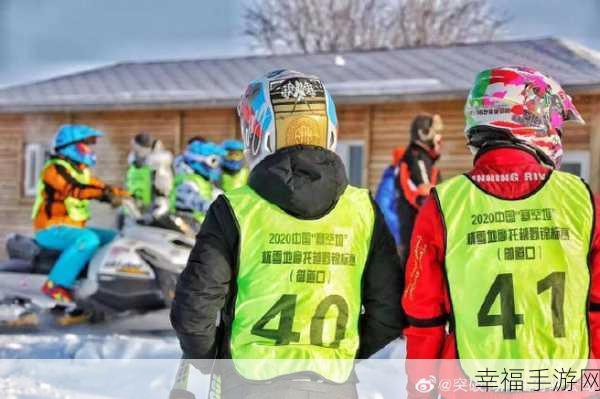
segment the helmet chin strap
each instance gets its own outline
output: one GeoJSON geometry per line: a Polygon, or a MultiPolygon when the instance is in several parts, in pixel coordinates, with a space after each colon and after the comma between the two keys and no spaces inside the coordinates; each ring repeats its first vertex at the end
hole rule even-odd
{"type": "Polygon", "coordinates": [[[539,161],[546,166],[551,167],[549,168],[555,169],[557,168],[555,163],[554,162],[550,157],[540,150],[534,149],[534,151],[539,161]]]}

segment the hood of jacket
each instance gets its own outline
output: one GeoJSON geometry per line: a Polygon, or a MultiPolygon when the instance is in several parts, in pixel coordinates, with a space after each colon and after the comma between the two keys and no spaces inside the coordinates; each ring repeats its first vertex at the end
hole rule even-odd
{"type": "Polygon", "coordinates": [[[348,184],[345,168],[342,161],[336,153],[317,146],[298,145],[282,149],[267,157],[257,164],[250,174],[249,179],[249,186],[263,198],[279,207],[289,214],[302,219],[316,219],[325,215],[334,208],[348,184]]]}

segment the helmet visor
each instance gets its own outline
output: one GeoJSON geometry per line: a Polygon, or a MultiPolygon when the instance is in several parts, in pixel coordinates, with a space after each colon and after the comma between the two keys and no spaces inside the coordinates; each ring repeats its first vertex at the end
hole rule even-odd
{"type": "Polygon", "coordinates": [[[244,158],[244,154],[242,150],[229,150],[225,158],[226,160],[235,161],[242,161],[244,158]]]}
{"type": "Polygon", "coordinates": [[[565,122],[571,122],[576,124],[585,125],[585,120],[573,104],[570,96],[566,96],[566,101],[563,102],[563,107],[565,108],[563,117],[565,122]]]}
{"type": "Polygon", "coordinates": [[[213,168],[218,168],[221,162],[221,158],[217,155],[200,155],[187,152],[185,158],[190,162],[196,162],[204,164],[208,167],[212,169],[213,168]]]}
{"type": "Polygon", "coordinates": [[[284,80],[270,82],[270,95],[275,117],[276,141],[276,149],[302,144],[319,146],[327,148],[328,119],[326,99],[324,89],[320,81],[306,78],[293,78],[284,80]]]}
{"type": "Polygon", "coordinates": [[[83,155],[93,155],[94,152],[86,140],[75,144],[75,146],[78,152],[83,155]]]}

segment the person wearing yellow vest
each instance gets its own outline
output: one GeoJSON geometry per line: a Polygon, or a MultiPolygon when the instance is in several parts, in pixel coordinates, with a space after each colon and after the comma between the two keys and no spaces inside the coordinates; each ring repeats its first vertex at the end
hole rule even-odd
{"type": "Polygon", "coordinates": [[[89,200],[96,200],[108,202],[117,201],[118,197],[126,195],[124,191],[111,187],[92,175],[90,168],[96,164],[96,156],[91,147],[103,133],[84,125],[64,125],[58,130],[53,143],[53,154],[44,166],[37,187],[37,195],[32,213],[36,240],[40,246],[62,252],[41,290],[56,301],[69,302],[73,301],[71,289],[78,275],[100,246],[113,239],[116,233],[110,230],[84,227],[90,217],[89,200]]]}
{"type": "MultiPolygon", "coordinates": [[[[250,171],[248,185],[224,194],[211,205],[187,265],[178,282],[170,318],[187,359],[231,359],[231,366],[220,369],[222,398],[262,397],[356,398],[354,359],[368,357],[399,336],[404,325],[400,301],[403,283],[403,273],[393,240],[382,215],[367,190],[349,185],[343,163],[334,151],[337,138],[337,118],[332,98],[317,77],[287,70],[278,70],[250,83],[242,96],[238,109],[250,171]]],[[[202,372],[209,373],[211,361],[193,362],[202,372]]]]}
{"type": "MultiPolygon", "coordinates": [[[[460,371],[474,379],[475,368],[484,369],[491,359],[532,360],[586,359],[600,355],[600,232],[596,224],[597,204],[585,182],[577,176],[559,170],[563,153],[562,140],[566,122],[584,123],[571,99],[554,79],[536,70],[526,67],[501,67],[483,71],[477,75],[465,107],[467,141],[475,156],[473,170],[438,185],[423,206],[417,218],[412,238],[403,303],[410,326],[406,331],[409,398],[427,397],[415,390],[415,382],[432,371],[411,367],[411,359],[459,359],[460,371]]],[[[450,392],[442,392],[444,398],[457,397],[450,392]]],[[[437,397],[434,389],[430,397],[437,397]]]]}
{"type": "Polygon", "coordinates": [[[131,142],[131,149],[128,159],[129,166],[126,177],[126,189],[139,204],[141,210],[150,214],[157,219],[169,212],[169,203],[168,198],[173,185],[173,172],[172,167],[173,157],[171,153],[165,149],[161,141],[153,138],[149,133],[138,133],[131,142]]]}
{"type": "Polygon", "coordinates": [[[169,196],[169,204],[172,212],[191,215],[199,223],[201,224],[210,205],[221,191],[216,188],[215,184],[219,181],[221,173],[220,164],[225,152],[221,146],[200,138],[196,138],[188,144],[184,153],[176,159],[175,170],[176,174],[174,184],[169,196]]]}
{"type": "Polygon", "coordinates": [[[226,140],[221,144],[226,153],[222,160],[221,166],[222,172],[220,187],[226,193],[243,186],[247,184],[249,172],[248,168],[244,165],[244,147],[242,142],[238,140],[226,140]]]}

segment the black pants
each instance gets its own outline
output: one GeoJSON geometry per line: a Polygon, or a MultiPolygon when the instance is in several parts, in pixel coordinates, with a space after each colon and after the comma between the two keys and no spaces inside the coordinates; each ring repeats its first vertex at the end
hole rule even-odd
{"type": "MultiPolygon", "coordinates": [[[[220,399],[346,399],[358,399],[356,386],[359,380],[353,371],[345,384],[337,384],[325,381],[312,374],[308,375],[298,374],[283,376],[267,382],[261,381],[250,381],[243,378],[238,374],[231,362],[221,360],[216,371],[219,375],[217,384],[220,388],[220,399]]],[[[214,386],[215,376],[213,375],[210,386],[214,386]]]]}

